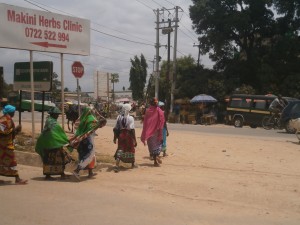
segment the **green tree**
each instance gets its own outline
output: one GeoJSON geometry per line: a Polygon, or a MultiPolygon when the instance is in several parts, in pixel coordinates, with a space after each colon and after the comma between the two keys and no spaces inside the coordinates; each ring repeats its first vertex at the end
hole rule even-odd
{"type": "Polygon", "coordinates": [[[61,81],[58,80],[58,74],[55,72],[53,72],[52,77],[52,91],[51,89],[53,101],[56,102],[58,101],[59,103],[61,100],[61,81]]]}
{"type": "Polygon", "coordinates": [[[114,85],[114,84],[119,82],[119,74],[117,73],[112,73],[111,76],[111,82],[113,85],[112,93],[112,97],[113,101],[115,100],[114,85]]]}
{"type": "Polygon", "coordinates": [[[190,7],[190,15],[194,25],[196,32],[200,35],[199,39],[200,43],[200,50],[202,54],[210,53],[210,58],[217,63],[215,69],[226,70],[227,65],[235,61],[234,56],[239,53],[238,61],[244,64],[238,67],[240,82],[256,85],[255,81],[257,77],[257,71],[259,60],[259,52],[262,51],[261,46],[263,46],[262,42],[271,36],[273,24],[273,11],[269,8],[271,0],[236,0],[226,1],[212,0],[208,1],[204,0],[193,0],[194,5],[190,7]]]}
{"type": "Polygon", "coordinates": [[[221,71],[226,79],[226,84],[229,90],[234,90],[243,84],[252,86],[259,93],[265,93],[270,91],[289,95],[297,91],[291,90],[288,82],[297,83],[300,72],[299,63],[300,45],[298,36],[300,25],[300,4],[298,0],[292,0],[288,1],[282,0],[227,0],[223,1],[215,0],[192,0],[194,5],[190,7],[190,15],[193,22],[193,27],[199,35],[200,47],[201,54],[209,53],[212,60],[216,62],[214,69],[221,71]]]}
{"type": "Polygon", "coordinates": [[[139,59],[136,55],[134,58],[135,59],[130,59],[132,65],[130,69],[130,74],[129,79],[130,85],[130,89],[132,92],[132,96],[134,100],[143,100],[144,96],[144,90],[146,82],[147,74],[147,70],[148,66],[146,62],[146,60],[143,54],[142,53],[140,58],[139,59]]]}
{"type": "MultiPolygon", "coordinates": [[[[201,66],[198,66],[194,58],[190,56],[185,56],[177,59],[177,75],[174,99],[183,98],[191,98],[199,94],[208,94],[213,96],[218,99],[223,99],[227,91],[222,73],[213,70],[205,69],[201,66]]],[[[166,100],[170,103],[170,82],[167,75],[167,61],[162,61],[159,91],[159,98],[162,100],[166,100]]]]}

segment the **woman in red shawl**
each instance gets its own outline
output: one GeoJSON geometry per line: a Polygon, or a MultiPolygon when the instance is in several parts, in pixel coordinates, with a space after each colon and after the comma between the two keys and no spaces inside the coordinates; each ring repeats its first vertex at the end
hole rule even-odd
{"type": "Polygon", "coordinates": [[[161,164],[161,160],[159,157],[162,147],[162,132],[164,125],[164,121],[165,121],[163,112],[158,106],[158,100],[155,98],[153,98],[150,103],[150,107],[147,109],[144,117],[142,134],[141,135],[141,140],[145,146],[147,141],[148,149],[151,157],[152,156],[154,160],[154,166],[159,166],[160,162],[161,164]]]}

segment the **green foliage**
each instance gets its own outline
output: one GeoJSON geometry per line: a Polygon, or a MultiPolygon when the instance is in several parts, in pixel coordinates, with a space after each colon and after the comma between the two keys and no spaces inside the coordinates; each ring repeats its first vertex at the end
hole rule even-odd
{"type": "Polygon", "coordinates": [[[130,85],[130,90],[132,90],[132,96],[134,100],[143,100],[144,96],[144,90],[146,82],[147,72],[148,65],[147,65],[145,57],[144,57],[142,53],[140,58],[139,59],[136,55],[134,58],[135,59],[130,59],[131,61],[132,66],[131,66],[129,79],[130,85]]]}
{"type": "Polygon", "coordinates": [[[214,69],[223,73],[226,84],[226,91],[229,93],[243,85],[250,86],[259,94],[263,94],[268,92],[279,93],[295,96],[298,92],[294,84],[298,82],[297,77],[300,77],[300,57],[300,41],[299,37],[300,21],[300,0],[227,0],[223,1],[217,0],[193,0],[193,4],[190,8],[190,15],[193,22],[193,26],[195,30],[199,35],[200,50],[202,54],[209,53],[212,60],[216,62],[214,69]]]}
{"type": "Polygon", "coordinates": [[[58,80],[58,74],[55,72],[53,72],[52,79],[52,88],[51,93],[52,91],[52,97],[54,102],[60,102],[61,100],[61,81],[58,80]]]}
{"type": "Polygon", "coordinates": [[[112,73],[111,76],[111,82],[113,85],[112,96],[113,102],[115,100],[114,85],[114,84],[119,82],[119,74],[117,73],[112,73]]]}
{"type": "Polygon", "coordinates": [[[252,94],[252,95],[256,94],[255,91],[252,86],[243,84],[243,85],[235,90],[234,90],[233,94],[252,94]]]}

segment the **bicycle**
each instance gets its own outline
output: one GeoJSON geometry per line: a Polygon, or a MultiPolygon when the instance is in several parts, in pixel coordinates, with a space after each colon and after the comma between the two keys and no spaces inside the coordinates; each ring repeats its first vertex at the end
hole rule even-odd
{"type": "Polygon", "coordinates": [[[271,114],[271,116],[265,116],[262,121],[262,125],[264,129],[269,130],[273,128],[276,129],[280,129],[281,127],[280,119],[280,115],[278,114],[271,114]]]}

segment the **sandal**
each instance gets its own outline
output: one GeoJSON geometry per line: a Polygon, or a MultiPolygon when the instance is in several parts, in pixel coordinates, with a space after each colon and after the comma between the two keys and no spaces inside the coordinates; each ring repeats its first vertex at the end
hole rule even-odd
{"type": "Polygon", "coordinates": [[[28,182],[28,180],[24,180],[20,179],[20,180],[15,182],[16,185],[26,185],[28,182]]]}
{"type": "Polygon", "coordinates": [[[160,167],[160,164],[156,163],[154,163],[154,167],[160,167]]]}
{"type": "Polygon", "coordinates": [[[118,167],[114,167],[113,169],[115,173],[118,173],[119,172],[119,168],[118,167]]]}
{"type": "Polygon", "coordinates": [[[46,180],[51,181],[56,180],[56,179],[50,176],[46,176],[45,179],[46,180]]]}
{"type": "Polygon", "coordinates": [[[157,157],[156,159],[159,164],[162,164],[162,159],[161,161],[160,157],[157,157]]]}
{"type": "Polygon", "coordinates": [[[90,173],[92,174],[88,174],[88,178],[91,178],[97,175],[97,173],[90,173]]]}
{"type": "Polygon", "coordinates": [[[80,181],[80,177],[79,173],[76,173],[75,171],[72,173],[77,180],[78,181],[80,181]]]}

